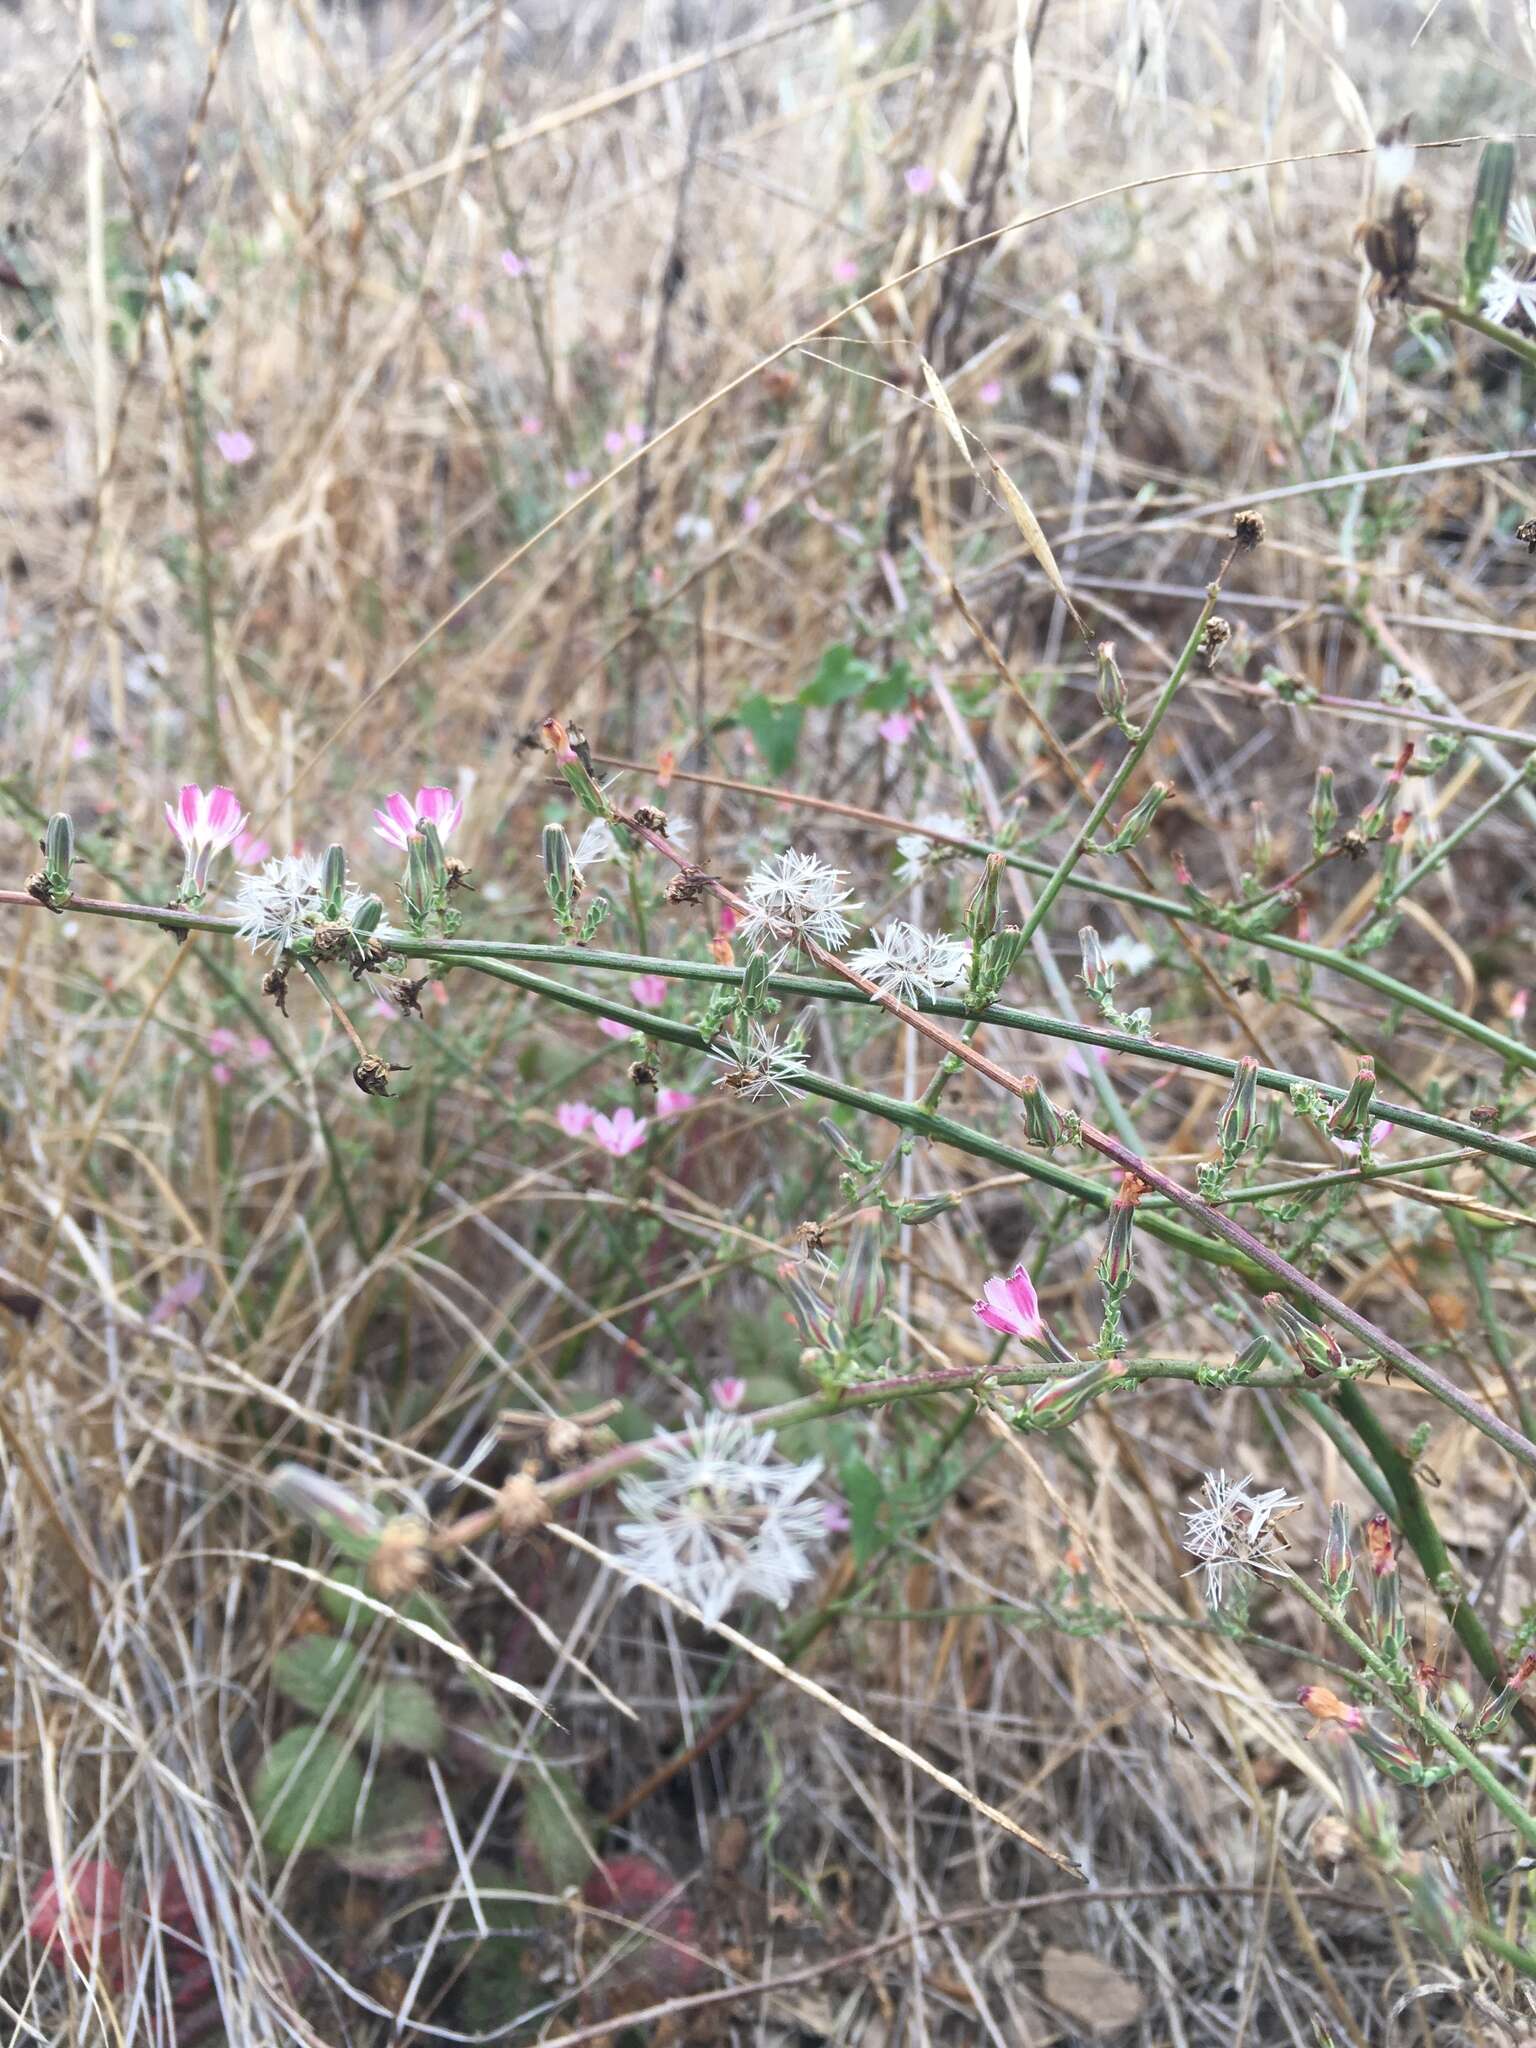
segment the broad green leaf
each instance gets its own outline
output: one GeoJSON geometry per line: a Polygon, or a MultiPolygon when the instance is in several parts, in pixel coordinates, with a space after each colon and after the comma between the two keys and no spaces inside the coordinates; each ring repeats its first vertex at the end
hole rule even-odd
{"type": "Polygon", "coordinates": [[[879,1513],[885,1497],[885,1489],[880,1477],[861,1456],[854,1454],[845,1460],[840,1468],[840,1477],[850,1517],[850,1540],[856,1568],[862,1570],[880,1546],[879,1513]]]}
{"type": "Polygon", "coordinates": [[[737,713],[739,723],[750,733],[770,774],[778,780],[788,776],[794,768],[804,716],[803,706],[797,702],[772,699],[761,692],[742,700],[737,713]]]}
{"type": "Polygon", "coordinates": [[[434,1698],[428,1686],[416,1679],[391,1680],[380,1686],[370,1703],[369,1719],[383,1746],[403,1748],[420,1754],[434,1754],[441,1747],[444,1733],[443,1724],[434,1698]]]}
{"type": "Polygon", "coordinates": [[[359,1680],[360,1655],[352,1642],[324,1635],[309,1635],[284,1647],[273,1660],[272,1678],[279,1691],[309,1713],[323,1717],[336,1701],[338,1711],[343,1711],[359,1680]]]}
{"type": "Polygon", "coordinates": [[[577,1791],[569,1771],[532,1765],[523,1776],[524,1804],[521,1844],[524,1858],[530,1863],[529,1877],[536,1868],[547,1888],[558,1893],[583,1883],[597,1862],[594,1839],[597,1822],[577,1791]]]}
{"type": "Polygon", "coordinates": [[[363,1774],[347,1743],[306,1723],[284,1735],[268,1753],[261,1766],[252,1791],[252,1801],[263,1839],[280,1855],[326,1846],[350,1836],[362,1791],[363,1774]]]}
{"type": "Polygon", "coordinates": [[[381,1882],[396,1882],[440,1867],[448,1853],[447,1831],[435,1800],[426,1786],[398,1772],[385,1770],[374,1776],[351,1839],[332,1848],[333,1859],[351,1874],[381,1882]]]}
{"type": "Polygon", "coordinates": [[[814,708],[829,708],[838,703],[861,695],[876,678],[869,664],[855,657],[846,645],[835,644],[824,652],[815,677],[799,692],[799,703],[814,708]]]}

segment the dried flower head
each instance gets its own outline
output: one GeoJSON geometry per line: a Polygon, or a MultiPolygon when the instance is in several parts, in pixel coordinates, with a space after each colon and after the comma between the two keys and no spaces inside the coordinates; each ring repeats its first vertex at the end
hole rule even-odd
{"type": "Polygon", "coordinates": [[[1207,1602],[1213,1609],[1221,1606],[1229,1573],[1274,1573],[1276,1555],[1287,1546],[1275,1523],[1300,1508],[1302,1502],[1278,1489],[1255,1495],[1251,1477],[1231,1483],[1223,1471],[1206,1474],[1193,1512],[1184,1514],[1186,1529],[1182,1546],[1199,1561],[1207,1602]]]}
{"type": "Polygon", "coordinates": [[[1197,652],[1207,668],[1212,670],[1232,639],[1231,623],[1222,616],[1213,614],[1207,620],[1201,635],[1197,652]]]}
{"type": "Polygon", "coordinates": [[[940,992],[960,985],[968,975],[972,948],[966,941],[943,934],[928,934],[902,920],[892,920],[884,929],[873,932],[872,943],[851,953],[848,963],[882,991],[909,1005],[921,995],[932,1001],[940,992]]]}
{"type": "Polygon", "coordinates": [[[1234,514],[1233,527],[1233,537],[1240,551],[1251,552],[1263,544],[1266,536],[1266,528],[1263,514],[1255,509],[1243,509],[1234,514]]]}
{"type": "Polygon", "coordinates": [[[395,1600],[417,1590],[430,1574],[431,1566],[427,1529],[423,1523],[412,1517],[402,1517],[388,1523],[379,1535],[377,1545],[367,1566],[366,1579],[369,1589],[382,1599],[395,1600]]]}
{"type": "Polygon", "coordinates": [[[711,1046],[707,1057],[727,1069],[715,1084],[748,1101],[772,1096],[788,1103],[800,1091],[799,1084],[807,1069],[805,1056],[797,1043],[780,1043],[777,1032],[754,1020],[744,1036],[724,1037],[711,1046]]]}
{"type": "Polygon", "coordinates": [[[739,925],[743,941],[754,952],[776,947],[780,958],[796,941],[809,940],[831,951],[841,950],[852,932],[846,912],[856,906],[840,872],[815,856],[789,849],[758,864],[741,887],[748,908],[739,925]]]}
{"type": "Polygon", "coordinates": [[[1514,530],[1514,539],[1526,547],[1528,553],[1536,554],[1536,517],[1521,522],[1514,530]]]}
{"type": "Polygon", "coordinates": [[[1402,182],[1397,188],[1386,216],[1363,223],[1356,230],[1355,241],[1362,249],[1373,273],[1368,295],[1373,300],[1403,299],[1409,293],[1418,263],[1420,233],[1430,214],[1429,204],[1417,187],[1402,182]]]}
{"type": "Polygon", "coordinates": [[[717,1621],[745,1597],[756,1595],[784,1608],[796,1587],[814,1576],[807,1553],[826,1538],[822,1504],[808,1493],[823,1468],[819,1458],[796,1466],[775,1458],[773,1433],[756,1434],[745,1419],[715,1410],[678,1436],[658,1440],[650,1454],[656,1477],[627,1476],[620,1484],[620,1500],[632,1519],[619,1525],[615,1534],[625,1562],[635,1573],[692,1602],[709,1622],[717,1621]]]}

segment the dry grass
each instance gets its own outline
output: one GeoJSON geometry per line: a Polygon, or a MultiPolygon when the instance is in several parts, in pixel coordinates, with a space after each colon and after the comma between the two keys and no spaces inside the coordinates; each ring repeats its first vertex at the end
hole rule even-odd
{"type": "MultiPolygon", "coordinates": [[[[620,787],[688,814],[698,861],[731,876],[793,832],[856,875],[870,913],[958,917],[975,864],[894,882],[888,819],[957,812],[1058,855],[1116,753],[1066,613],[928,405],[926,355],[964,424],[1019,482],[1143,708],[1187,633],[1235,503],[1268,503],[1270,543],[1228,587],[1233,655],[1177,700],[1148,765],[1178,791],[1140,852],[1163,896],[1176,852],[1215,897],[1237,889],[1262,805],[1275,880],[1305,861],[1314,766],[1332,761],[1347,817],[1418,724],[1379,696],[1388,660],[1463,719],[1528,731],[1536,618],[1508,526],[1536,510],[1529,465],[1494,453],[1528,446],[1531,378],[1474,338],[1368,313],[1350,235],[1369,202],[1371,129],[1412,107],[1424,139],[1509,132],[1528,106],[1536,42],[1494,7],[1347,21],[1337,8],[1039,5],[1027,178],[1010,127],[1014,4],[738,5],[249,11],[67,14],[24,3],[0,21],[8,105],[4,323],[6,805],[19,887],[40,813],[67,806],[90,856],[84,894],[167,895],[162,799],[181,779],[232,780],[273,845],[363,844],[383,793],[440,778],[466,795],[475,935],[548,940],[538,827],[569,810],[530,734],[549,711],[585,726],[599,755],[650,764],[620,787]],[[736,714],[799,689],[834,644],[912,672],[923,728],[899,753],[856,705],[812,712],[794,769],[774,775],[736,714]],[[1029,699],[1002,686],[952,598],[956,581],[1029,699]],[[157,281],[193,272],[207,318],[158,311],[157,281]],[[1329,700],[1294,709],[1253,687],[1270,664],[1329,700]],[[1291,487],[1400,464],[1411,473],[1372,487],[1291,487]],[[752,375],[858,294],[869,303],[752,375]]],[[[731,1105],[676,1051],[661,1077],[704,1103],[611,1173],[553,1122],[562,1096],[626,1099],[625,1060],[584,1018],[457,972],[418,1022],[352,1006],[368,1042],[412,1068],[390,1104],[351,1089],[352,1052],[307,988],[280,1019],[226,940],[12,909],[0,1033],[6,1052],[4,1316],[0,2008],[15,2042],[348,2042],[599,2038],[615,2010],[658,2005],[643,2038],[782,2042],[1515,2043],[1520,1982],[1476,1950],[1437,1957],[1366,1859],[1318,1866],[1338,1787],[1291,1700],[1332,1650],[1304,1610],[1266,1592],[1249,1641],[1208,1624],[1175,1536],[1202,1468],[1254,1471],[1307,1501],[1297,1555],[1315,1556],[1330,1498],[1368,1503],[1336,1440],[1292,1400],[1171,1382],[1088,1412],[1068,1437],[1021,1436],[952,1395],[818,1441],[907,1466],[872,1564],[845,1553],[764,1644],[1088,1874],[1079,1896],[983,1814],[555,1535],[463,1550],[434,1585],[464,1658],[365,1618],[379,1667],[425,1679],[455,1733],[418,1771],[443,1835],[431,1867],[360,1875],[262,1846],[248,1797],[263,1752],[291,1723],[272,1659],[314,1627],[326,1547],[295,1538],[267,1483],[286,1458],[437,1518],[481,1507],[514,1464],[494,1425],[507,1404],[568,1411],[617,1392],[656,1427],[727,1368],[773,1399],[804,1390],[772,1276],[800,1221],[841,1207],[812,1106],[731,1105]],[[648,1854],[677,1877],[703,1973],[624,1942],[537,1833],[530,1782],[613,1818],[602,1852],[648,1854]],[[126,1874],[125,1961],[45,1951],[36,1901],[82,1857],[126,1874]],[[522,1982],[495,2013],[464,2000],[462,1966],[496,1916],[487,1868],[536,1901],[522,1982]],[[155,1922],[170,1869],[191,1901],[192,1933],[155,1922]]],[[[1465,1155],[1426,1200],[1408,1177],[1262,1234],[1489,1400],[1528,1372],[1531,1270],[1524,1230],[1466,1264],[1444,1200],[1520,1212],[1524,1173],[1465,1155]]],[[[1240,989],[1219,936],[1099,902],[1097,924],[1156,949],[1129,987],[1165,1039],[1344,1083],[1359,1050],[1458,1118],[1498,1088],[1497,1060],[1338,974],[1240,989]]],[[[1094,1343],[1100,1218],[980,1159],[920,1146],[890,1185],[967,1197],[892,1249],[899,1371],[986,1362],[968,1302],[1023,1247],[1073,1345],[1094,1343]]],[[[1373,963],[1501,1030],[1528,970],[1527,795],[1482,823],[1373,963]]],[[[1411,1391],[1371,1389],[1395,1436],[1429,1423],[1438,1515],[1501,1647],[1527,1614],[1527,1492],[1484,1442],[1411,1391]]],[[[1249,1333],[1237,1283],[1146,1239],[1129,1312],[1137,1351],[1225,1361],[1249,1333]]],[[[1156,1163],[1187,1182],[1208,1150],[1222,1083],[1116,1055],[1108,1085],[1156,1163]]],[[[818,1068],[913,1101],[933,1077],[931,1051],[851,1006],[816,1024],[818,1068]]],[[[1528,742],[1465,747],[1403,796],[1427,835],[1480,805],[1528,742]]],[[[1422,153],[1430,260],[1455,275],[1478,148],[1422,153]]],[[[1405,1841],[1468,1868],[1474,1808],[1457,1793],[1400,1800],[1405,1841]]],[[[1090,898],[1072,894],[1009,999],[1056,1010],[1090,898]]],[[[1307,885],[1312,937],[1341,947],[1376,878],[1336,861],[1307,885]]],[[[1095,1085],[1058,1039],[982,1038],[1086,1113],[1095,1085]]],[[[613,944],[704,958],[701,919],[646,900],[613,944]]],[[[945,1110],[1013,1143],[1018,1123],[968,1074],[945,1110]]],[[[1408,1601],[1416,1646],[1467,1669],[1423,1585],[1408,1601]]],[[[571,1507],[569,1529],[611,1552],[611,1495],[571,1507]]],[[[1289,1125],[1266,1177],[1315,1173],[1318,1149],[1289,1125]]],[[[1518,1884],[1486,1908],[1518,1936],[1518,1884]]]]}

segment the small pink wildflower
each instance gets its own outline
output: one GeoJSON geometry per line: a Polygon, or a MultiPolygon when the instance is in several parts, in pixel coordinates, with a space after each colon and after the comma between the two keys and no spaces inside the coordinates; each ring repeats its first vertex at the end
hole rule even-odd
{"type": "Polygon", "coordinates": [[[1022,1262],[1007,1277],[993,1276],[985,1282],[981,1299],[974,1304],[974,1313],[988,1327],[996,1331],[1028,1340],[1037,1339],[1044,1333],[1036,1291],[1022,1262]]]}
{"type": "Polygon", "coordinates": [[[881,737],[891,746],[899,749],[905,746],[916,729],[915,720],[907,713],[897,712],[891,714],[881,721],[877,729],[881,737]]]}
{"type": "Polygon", "coordinates": [[[233,1071],[229,1065],[221,1061],[216,1061],[210,1069],[211,1076],[215,1083],[221,1088],[229,1085],[233,1078],[233,1071]]]}
{"type": "Polygon", "coordinates": [[[455,316],[460,325],[473,329],[484,329],[486,325],[486,316],[479,306],[471,302],[462,302],[455,308],[455,316]]]}
{"type": "Polygon", "coordinates": [[[721,907],[718,928],[721,936],[728,938],[736,931],[739,920],[738,915],[732,906],[728,904],[721,907]]]}
{"type": "Polygon", "coordinates": [[[215,438],[215,444],[223,460],[232,466],[239,466],[249,461],[256,453],[255,444],[250,435],[239,429],[227,429],[219,432],[215,438]]]}
{"type": "Polygon", "coordinates": [[[593,1119],[591,1130],[602,1148],[615,1158],[621,1158],[636,1150],[644,1141],[649,1128],[647,1119],[637,1119],[632,1109],[625,1105],[616,1110],[611,1117],[599,1113],[593,1119]]]}
{"type": "Polygon", "coordinates": [[[90,757],[92,750],[92,744],[89,734],[83,732],[75,735],[71,745],[72,758],[77,761],[82,761],[90,757]]]}
{"type": "Polygon", "coordinates": [[[626,423],[624,430],[624,438],[629,445],[637,447],[643,444],[645,439],[645,430],[642,422],[636,420],[632,420],[626,423]]]}
{"type": "Polygon", "coordinates": [[[859,268],[857,261],[850,257],[845,256],[834,261],[833,276],[836,282],[844,285],[853,283],[858,278],[859,268]]]}
{"type": "Polygon", "coordinates": [[[544,429],[541,417],[535,414],[530,413],[522,416],[520,423],[520,431],[525,437],[536,438],[543,434],[544,429]]]}
{"type": "Polygon", "coordinates": [[[165,803],[166,821],[186,856],[181,895],[203,895],[213,855],[233,845],[246,821],[238,799],[230,789],[219,786],[205,794],[198,785],[188,784],[181,787],[175,805],[165,803]]]}
{"type": "Polygon", "coordinates": [[[761,518],[762,506],[760,498],[750,495],[743,504],[741,513],[742,523],[746,528],[754,527],[761,518]]]}
{"type": "Polygon", "coordinates": [[[518,279],[527,274],[528,265],[518,254],[509,248],[501,250],[500,261],[504,272],[509,278],[518,279]]]}
{"type": "Polygon", "coordinates": [[[564,483],[569,490],[580,490],[592,482],[592,473],[589,469],[579,467],[568,469],[564,472],[564,483]]]}
{"type": "MultiPolygon", "coordinates": [[[[1088,1078],[1089,1068],[1080,1048],[1074,1045],[1069,1047],[1062,1056],[1063,1068],[1081,1077],[1088,1078]]],[[[1111,1057],[1110,1049],[1095,1045],[1089,1049],[1096,1063],[1100,1065],[1107,1065],[1111,1057]]]]}
{"type": "Polygon", "coordinates": [[[828,1534],[836,1534],[847,1533],[851,1527],[851,1521],[845,1503],[839,1498],[832,1498],[822,1501],[823,1525],[828,1534]]]}
{"type": "Polygon", "coordinates": [[[1526,1017],[1529,1001],[1529,991],[1523,987],[1513,993],[1509,1005],[1509,1015],[1511,1022],[1517,1025],[1522,1025],[1526,1017]]]}
{"type": "Polygon", "coordinates": [[[592,1106],[582,1101],[570,1101],[559,1104],[555,1113],[557,1122],[561,1130],[570,1137],[579,1136],[593,1123],[596,1113],[592,1106]]]}
{"type": "Polygon", "coordinates": [[[598,1028],[607,1037],[620,1040],[628,1038],[631,1034],[630,1027],[616,1020],[604,1017],[598,1019],[598,1028]]]}
{"type": "Polygon", "coordinates": [[[376,833],[403,852],[408,850],[410,837],[421,822],[430,822],[435,826],[440,840],[445,842],[461,820],[462,806],[449,789],[438,786],[421,786],[413,803],[403,792],[395,792],[386,798],[384,810],[375,810],[376,833]]]}
{"type": "Polygon", "coordinates": [[[603,438],[603,445],[606,453],[611,457],[617,457],[623,454],[625,447],[624,435],[618,428],[608,429],[603,438]]]}
{"type": "Polygon", "coordinates": [[[662,1088],[657,1093],[655,1113],[658,1120],[680,1113],[694,1106],[697,1098],[689,1092],[670,1088],[662,1088]]]}
{"type": "Polygon", "coordinates": [[[254,867],[259,866],[269,857],[271,850],[269,842],[260,836],[242,831],[233,842],[233,853],[237,865],[254,867]]]}
{"type": "Polygon", "coordinates": [[[224,1027],[216,1027],[208,1034],[206,1042],[210,1053],[220,1059],[227,1058],[235,1052],[239,1044],[238,1035],[233,1031],[224,1027]]]}
{"type": "Polygon", "coordinates": [[[150,1310],[146,1319],[149,1325],[158,1327],[184,1308],[189,1307],[197,1301],[204,1291],[207,1276],[205,1268],[199,1266],[164,1291],[150,1310]]]}
{"type": "MultiPolygon", "coordinates": [[[[1372,1152],[1376,1151],[1392,1133],[1394,1128],[1392,1124],[1384,1120],[1379,1120],[1372,1125],[1370,1136],[1372,1152]]],[[[1332,1141],[1340,1152],[1351,1158],[1358,1157],[1361,1151],[1360,1141],[1341,1137],[1334,1137],[1332,1141]]]]}
{"type": "Polygon", "coordinates": [[[909,194],[915,197],[924,196],[933,189],[935,182],[935,174],[931,167],[925,164],[916,164],[909,167],[904,174],[904,183],[909,194]]]}
{"type": "Polygon", "coordinates": [[[668,985],[665,978],[655,973],[649,973],[631,978],[629,988],[635,1002],[644,1008],[655,1009],[665,1004],[668,992],[668,985]]]}
{"type": "Polygon", "coordinates": [[[710,1381],[710,1391],[714,1404],[719,1410],[729,1413],[739,1409],[747,1393],[747,1384],[744,1378],[737,1376],[722,1376],[710,1381]]]}
{"type": "Polygon", "coordinates": [[[251,1035],[246,1042],[246,1055],[251,1064],[258,1065],[265,1063],[273,1055],[273,1047],[271,1041],[263,1035],[251,1035]]]}
{"type": "Polygon", "coordinates": [[[994,378],[986,380],[979,388],[977,395],[980,403],[989,407],[995,406],[1001,401],[1003,394],[1003,387],[1000,381],[994,378]]]}

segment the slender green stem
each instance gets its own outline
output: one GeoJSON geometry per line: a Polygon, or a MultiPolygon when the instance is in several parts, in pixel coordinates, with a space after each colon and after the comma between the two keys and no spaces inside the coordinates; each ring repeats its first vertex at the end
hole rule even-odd
{"type": "MultiPolygon", "coordinates": [[[[1368,1450],[1391,1491],[1396,1519],[1419,1560],[1431,1588],[1480,1675],[1495,1690],[1505,1681],[1501,1660],[1475,1608],[1464,1601],[1462,1583],[1430,1511],[1410,1461],[1403,1454],[1358,1385],[1346,1384],[1338,1389],[1336,1400],[1339,1411],[1368,1450]]],[[[1528,1734],[1536,1737],[1536,1714],[1522,1707],[1520,1716],[1528,1734]]]]}
{"type": "Polygon", "coordinates": [[[1378,907],[1378,913],[1392,907],[1446,860],[1476,829],[1516,791],[1530,786],[1536,774],[1536,755],[1532,755],[1450,832],[1445,835],[1407,875],[1402,878],[1378,907]]]}
{"type": "Polygon", "coordinates": [[[1287,1571],[1282,1576],[1334,1633],[1352,1648],[1387,1703],[1458,1763],[1527,1844],[1536,1848],[1536,1818],[1432,1707],[1411,1698],[1402,1674],[1395,1673],[1334,1607],[1297,1573],[1287,1571]]]}
{"type": "Polygon", "coordinates": [[[1220,592],[1220,574],[1225,572],[1226,562],[1210,589],[1186,643],[1144,724],[1085,821],[1038,894],[1022,935],[1026,944],[1034,937],[1061,891],[1070,879],[1076,864],[1118,798],[1124,786],[1148,750],[1163,717],[1189,671],[1220,592]]]}
{"type": "Polygon", "coordinates": [[[1477,333],[1501,346],[1521,359],[1528,367],[1536,369],[1536,344],[1497,322],[1426,291],[1414,290],[1410,297],[1410,303],[1428,308],[1438,313],[1449,322],[1477,333]]]}

